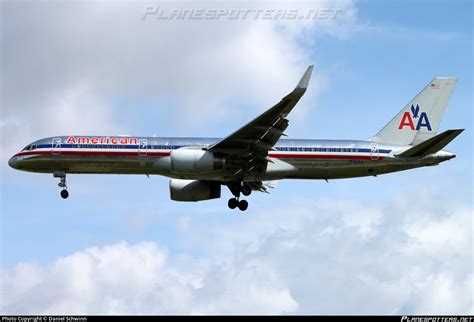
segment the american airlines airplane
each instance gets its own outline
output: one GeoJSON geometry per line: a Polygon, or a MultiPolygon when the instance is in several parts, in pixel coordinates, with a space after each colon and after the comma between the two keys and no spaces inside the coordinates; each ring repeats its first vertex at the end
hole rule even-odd
{"type": "Polygon", "coordinates": [[[275,186],[275,180],[288,179],[320,179],[324,180],[372,176],[427,166],[432,166],[454,158],[455,154],[441,150],[464,130],[454,129],[437,134],[439,125],[456,82],[456,77],[436,77],[385,126],[373,137],[366,140],[315,140],[281,139],[289,124],[288,115],[306,91],[313,67],[309,66],[294,90],[273,107],[225,138],[170,138],[119,136],[92,136],[74,135],[50,137],[36,141],[28,145],[9,160],[9,165],[14,169],[51,174],[60,180],[61,198],[68,198],[66,174],[124,174],[163,175],[171,178],[169,184],[171,199],[177,201],[198,201],[220,198],[222,185],[227,186],[234,197],[227,202],[230,209],[246,210],[249,203],[240,196],[248,196],[254,191],[266,192],[275,186]]]}

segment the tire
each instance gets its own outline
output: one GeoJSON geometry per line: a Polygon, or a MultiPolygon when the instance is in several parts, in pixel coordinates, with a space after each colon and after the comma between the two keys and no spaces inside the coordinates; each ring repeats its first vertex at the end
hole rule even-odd
{"type": "Polygon", "coordinates": [[[64,199],[67,199],[69,195],[69,194],[67,190],[62,190],[60,194],[62,195],[60,196],[64,199]]]}
{"type": "Polygon", "coordinates": [[[238,204],[239,209],[242,211],[243,211],[247,210],[248,206],[248,202],[245,200],[241,200],[238,204]]]}
{"type": "Polygon", "coordinates": [[[238,205],[239,204],[237,200],[234,198],[230,198],[232,199],[229,199],[228,203],[228,207],[231,209],[235,209],[238,205]]]}
{"type": "Polygon", "coordinates": [[[245,184],[241,187],[241,191],[244,196],[249,196],[251,194],[252,190],[250,186],[246,184],[245,184]]]}

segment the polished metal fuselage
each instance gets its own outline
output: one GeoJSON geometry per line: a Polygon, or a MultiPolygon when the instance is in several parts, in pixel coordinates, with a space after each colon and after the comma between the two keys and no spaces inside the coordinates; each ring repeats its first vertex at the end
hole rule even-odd
{"type": "MultiPolygon", "coordinates": [[[[16,154],[9,162],[12,167],[20,170],[45,173],[63,172],[70,174],[79,173],[102,174],[127,174],[160,175],[172,178],[204,180],[213,180],[225,182],[235,180],[235,169],[229,161],[222,170],[199,173],[182,174],[171,171],[170,153],[174,150],[185,147],[205,149],[220,140],[216,138],[176,138],[134,137],[122,142],[138,144],[118,144],[123,137],[99,137],[83,136],[88,139],[80,145],[76,139],[71,145],[71,136],[47,138],[33,142],[29,146],[35,149],[24,150],[16,154]],[[113,144],[109,138],[116,138],[113,144]]],[[[244,180],[252,181],[257,180],[298,179],[333,179],[372,176],[426,166],[434,165],[453,158],[454,154],[445,151],[419,158],[400,158],[395,155],[410,146],[393,146],[368,141],[346,140],[299,140],[281,139],[269,153],[267,166],[264,171],[250,171],[245,174],[244,180]]]]}

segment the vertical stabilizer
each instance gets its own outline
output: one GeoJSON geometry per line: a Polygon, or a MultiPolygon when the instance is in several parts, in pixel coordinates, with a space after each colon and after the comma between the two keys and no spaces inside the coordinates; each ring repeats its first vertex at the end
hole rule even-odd
{"type": "Polygon", "coordinates": [[[414,98],[380,131],[371,140],[376,142],[399,145],[413,145],[422,142],[435,136],[438,130],[439,125],[446,109],[448,102],[456,82],[456,78],[452,77],[436,77],[414,98]]]}

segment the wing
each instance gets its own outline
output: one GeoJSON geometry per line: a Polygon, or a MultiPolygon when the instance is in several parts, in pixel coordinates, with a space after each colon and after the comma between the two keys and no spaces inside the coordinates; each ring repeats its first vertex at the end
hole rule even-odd
{"type": "Polygon", "coordinates": [[[220,153],[231,156],[235,160],[241,160],[241,164],[237,167],[243,170],[251,171],[258,162],[266,164],[268,153],[284,133],[284,131],[288,126],[287,116],[291,111],[306,91],[314,65],[310,65],[297,85],[295,89],[274,106],[244,126],[220,141],[209,147],[208,151],[220,153]],[[242,163],[247,164],[247,169],[242,169],[242,163]]]}

